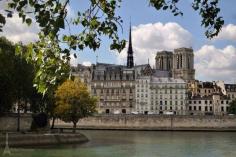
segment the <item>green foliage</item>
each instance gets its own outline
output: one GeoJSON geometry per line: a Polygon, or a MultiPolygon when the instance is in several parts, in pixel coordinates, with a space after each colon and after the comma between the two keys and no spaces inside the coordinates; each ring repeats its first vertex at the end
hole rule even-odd
{"type": "Polygon", "coordinates": [[[230,104],[229,109],[228,113],[232,114],[236,114],[236,100],[235,98],[232,102],[230,102],[229,106],[230,104]]]}
{"type": "Polygon", "coordinates": [[[56,105],[55,112],[60,118],[66,122],[73,122],[75,128],[77,123],[80,119],[88,116],[93,114],[96,110],[96,103],[97,101],[95,97],[90,96],[90,95],[87,89],[86,85],[79,81],[75,82],[71,80],[67,80],[60,86],[58,88],[55,94],[56,101],[56,105]]]}
{"type": "MultiPolygon", "coordinates": [[[[87,47],[94,50],[94,51],[100,47],[101,41],[101,36],[108,36],[111,40],[110,49],[121,51],[125,46],[125,40],[120,40],[118,34],[118,28],[122,28],[122,21],[121,17],[117,15],[116,9],[120,7],[121,0],[90,0],[90,7],[84,11],[78,11],[77,16],[73,19],[72,19],[74,27],[77,27],[79,31],[73,34],[60,34],[60,30],[65,28],[68,23],[67,18],[67,11],[66,7],[70,1],[68,0],[63,1],[55,0],[42,0],[38,1],[34,0],[11,0],[7,2],[8,6],[6,9],[6,15],[0,14],[0,32],[5,22],[5,17],[12,17],[12,12],[17,12],[22,21],[30,25],[32,21],[31,17],[39,24],[41,31],[39,34],[39,42],[29,45],[26,55],[28,59],[37,64],[35,84],[39,92],[44,94],[51,88],[55,89],[60,81],[61,82],[69,72],[68,66],[70,58],[69,56],[71,50],[82,50],[87,47]],[[64,49],[60,48],[61,43],[66,47],[64,49]],[[29,13],[32,16],[28,16],[29,13]]],[[[199,11],[199,13],[202,18],[202,25],[207,29],[205,34],[209,39],[217,35],[221,29],[224,23],[223,19],[219,16],[220,10],[218,6],[218,0],[194,0],[192,6],[194,10],[199,11]]],[[[177,7],[179,0],[149,0],[150,6],[153,6],[157,10],[168,10],[172,12],[174,16],[183,15],[183,13],[177,7]]],[[[20,52],[21,48],[17,48],[17,51],[20,52]]]]}
{"type": "Polygon", "coordinates": [[[0,40],[0,83],[1,81],[0,88],[0,104],[1,104],[0,108],[0,112],[8,112],[11,108],[13,104],[14,103],[18,102],[22,102],[22,108],[26,108],[26,103],[28,102],[30,103],[32,99],[33,101],[33,96],[36,92],[35,88],[33,88],[34,68],[32,64],[26,62],[26,61],[21,55],[17,56],[15,54],[15,44],[14,44],[10,42],[5,38],[1,37],[0,40]]]}
{"type": "Polygon", "coordinates": [[[15,68],[14,58],[13,60],[14,54],[11,52],[14,52],[14,45],[5,38],[0,38],[0,83],[0,112],[8,112],[11,108],[16,98],[15,96],[14,81],[12,80],[14,76],[14,66],[15,68]]]}
{"type": "Polygon", "coordinates": [[[200,24],[206,28],[207,28],[205,35],[208,37],[206,38],[211,38],[218,35],[219,32],[224,24],[224,22],[223,17],[219,16],[220,10],[220,9],[218,6],[218,4],[219,0],[194,0],[194,2],[192,5],[193,9],[197,11],[199,11],[199,13],[202,18],[202,24],[200,24]]]}

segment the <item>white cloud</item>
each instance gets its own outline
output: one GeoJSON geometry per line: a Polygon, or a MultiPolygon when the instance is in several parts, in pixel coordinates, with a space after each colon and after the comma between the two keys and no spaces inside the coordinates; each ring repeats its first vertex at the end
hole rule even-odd
{"type": "Polygon", "coordinates": [[[78,56],[76,59],[74,56],[74,52],[70,54],[70,65],[73,66],[77,66],[77,65],[79,62],[78,56]]]}
{"type": "MultiPolygon", "coordinates": [[[[134,58],[135,64],[145,64],[147,63],[149,58],[151,66],[155,65],[154,64],[155,56],[157,51],[162,50],[172,50],[176,48],[183,47],[188,47],[192,46],[192,37],[190,33],[185,29],[179,25],[180,24],[170,22],[170,23],[163,24],[159,22],[160,23],[148,24],[142,24],[132,28],[132,40],[133,44],[134,58]]],[[[118,55],[117,60],[119,64],[123,64],[126,60],[127,54],[127,47],[118,55]]]]}
{"type": "Polygon", "coordinates": [[[89,61],[85,61],[81,63],[83,64],[81,65],[87,66],[91,66],[92,63],[89,61]]]}
{"type": "Polygon", "coordinates": [[[37,24],[34,21],[29,27],[25,22],[23,25],[21,17],[20,19],[17,14],[13,14],[13,17],[11,18],[6,18],[6,23],[4,27],[3,26],[3,31],[4,32],[0,33],[1,36],[4,36],[10,40],[14,42],[22,42],[25,44],[29,43],[30,42],[35,42],[38,38],[38,37],[37,33],[39,32],[39,28],[37,24]]]}
{"type": "Polygon", "coordinates": [[[197,78],[199,78],[203,80],[224,80],[227,82],[232,82],[236,81],[236,61],[235,63],[236,57],[236,49],[233,45],[229,45],[222,49],[219,49],[212,45],[205,45],[195,52],[195,64],[196,74],[197,78]]]}
{"type": "Polygon", "coordinates": [[[218,36],[213,39],[217,40],[236,40],[236,25],[232,24],[227,24],[229,25],[224,26],[218,36]]]}

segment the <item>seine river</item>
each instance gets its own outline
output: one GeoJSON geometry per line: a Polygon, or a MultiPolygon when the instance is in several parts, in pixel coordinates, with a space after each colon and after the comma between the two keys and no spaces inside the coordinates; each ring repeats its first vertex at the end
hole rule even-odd
{"type": "MultiPolygon", "coordinates": [[[[34,149],[30,148],[24,149],[11,149],[12,154],[9,156],[16,157],[76,157],[236,157],[236,132],[172,132],[150,131],[80,131],[83,133],[90,139],[90,141],[81,145],[61,146],[49,148],[34,149]]],[[[2,151],[0,149],[0,154],[2,151]]]]}

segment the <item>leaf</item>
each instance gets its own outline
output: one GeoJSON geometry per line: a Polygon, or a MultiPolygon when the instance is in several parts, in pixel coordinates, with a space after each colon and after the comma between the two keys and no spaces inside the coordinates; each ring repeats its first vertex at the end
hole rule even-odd
{"type": "Polygon", "coordinates": [[[163,9],[164,10],[168,9],[168,6],[164,6],[163,9]]]}
{"type": "Polygon", "coordinates": [[[77,57],[76,53],[72,54],[74,55],[74,58],[78,58],[77,57]]]}
{"type": "Polygon", "coordinates": [[[30,26],[32,22],[33,21],[29,18],[27,18],[26,21],[27,25],[30,26]]]}

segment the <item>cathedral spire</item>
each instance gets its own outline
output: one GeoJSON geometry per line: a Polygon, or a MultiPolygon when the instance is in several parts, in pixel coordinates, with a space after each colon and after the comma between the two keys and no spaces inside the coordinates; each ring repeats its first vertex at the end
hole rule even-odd
{"type": "Polygon", "coordinates": [[[127,67],[129,68],[133,68],[134,66],[133,56],[132,41],[131,27],[131,23],[130,23],[129,38],[129,42],[127,54],[127,67]]]}

